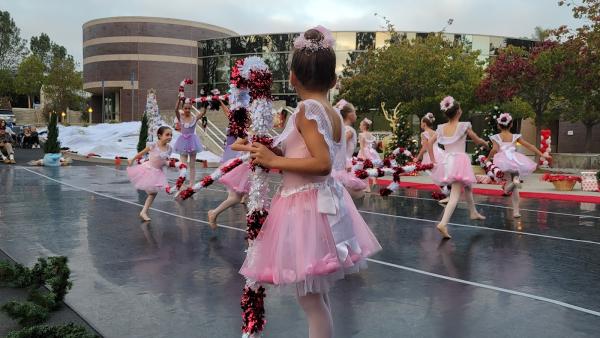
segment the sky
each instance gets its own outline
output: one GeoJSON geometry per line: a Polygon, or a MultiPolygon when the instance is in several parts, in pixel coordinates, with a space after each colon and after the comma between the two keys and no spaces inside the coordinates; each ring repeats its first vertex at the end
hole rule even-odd
{"type": "Polygon", "coordinates": [[[298,32],[320,24],[333,31],[340,30],[381,30],[385,22],[373,13],[388,17],[399,31],[440,31],[451,17],[454,21],[447,31],[453,33],[463,33],[493,35],[513,37],[531,37],[535,27],[552,28],[562,25],[576,26],[578,22],[572,18],[570,9],[556,5],[559,0],[419,0],[415,1],[401,0],[263,0],[246,1],[219,0],[215,1],[195,0],[171,0],[167,1],[141,0],[0,0],[0,10],[8,11],[20,29],[22,37],[27,39],[45,32],[54,41],[66,47],[81,66],[82,54],[82,24],[90,20],[114,16],[153,16],[192,20],[221,26],[243,34],[286,32],[298,32]]]}

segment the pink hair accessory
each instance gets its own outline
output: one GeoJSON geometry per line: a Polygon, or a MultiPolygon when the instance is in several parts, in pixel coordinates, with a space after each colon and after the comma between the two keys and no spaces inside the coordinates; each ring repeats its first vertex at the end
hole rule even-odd
{"type": "Polygon", "coordinates": [[[331,32],[326,28],[320,25],[319,26],[312,28],[318,31],[323,35],[323,39],[319,41],[310,40],[305,38],[303,33],[301,34],[295,39],[293,44],[295,49],[307,49],[313,52],[321,49],[325,49],[332,48],[335,44],[335,40],[331,32]]]}
{"type": "Polygon", "coordinates": [[[372,125],[372,121],[370,119],[366,118],[365,118],[361,121],[369,125],[372,125]]]}
{"type": "Polygon", "coordinates": [[[511,123],[512,119],[512,116],[508,113],[501,113],[497,119],[496,118],[497,123],[503,126],[507,126],[511,123]]]}
{"type": "Polygon", "coordinates": [[[431,122],[431,123],[435,122],[435,118],[433,114],[434,113],[429,112],[425,114],[424,118],[425,118],[431,122]]]}
{"type": "Polygon", "coordinates": [[[455,102],[454,98],[451,96],[446,96],[440,103],[440,110],[443,112],[445,112],[453,107],[455,102]]]}
{"type": "Polygon", "coordinates": [[[336,103],[335,108],[340,109],[340,110],[344,108],[348,103],[346,100],[342,99],[336,103]]]}

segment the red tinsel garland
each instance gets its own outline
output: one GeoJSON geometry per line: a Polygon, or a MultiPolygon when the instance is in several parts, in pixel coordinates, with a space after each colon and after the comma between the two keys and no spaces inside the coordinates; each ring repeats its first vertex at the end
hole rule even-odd
{"type": "MultiPolygon", "coordinates": [[[[272,143],[273,145],[273,138],[266,136],[260,136],[254,135],[251,139],[251,143],[259,143],[265,145],[269,150],[273,150],[272,143]]],[[[254,170],[255,166],[252,162],[250,165],[251,170],[255,171],[254,170]]],[[[268,173],[270,170],[261,166],[262,170],[268,173]]]]}
{"type": "Polygon", "coordinates": [[[363,169],[367,169],[374,168],[373,162],[371,160],[367,159],[366,158],[363,162],[363,169]]]}
{"type": "Polygon", "coordinates": [[[231,70],[230,79],[230,83],[238,88],[243,88],[247,86],[247,82],[241,75],[240,69],[243,67],[244,63],[244,59],[238,59],[235,63],[231,70]]]}
{"type": "Polygon", "coordinates": [[[547,173],[542,176],[542,180],[545,181],[549,182],[562,181],[570,181],[581,182],[582,178],[578,176],[559,174],[551,174],[547,173]]]}
{"type": "Polygon", "coordinates": [[[251,71],[250,74],[249,84],[251,99],[265,98],[270,99],[271,97],[272,74],[271,72],[259,71],[251,71]]]}
{"type": "Polygon", "coordinates": [[[255,210],[250,213],[247,217],[247,234],[246,239],[253,240],[257,237],[268,215],[268,211],[265,209],[261,209],[259,210],[255,210]]]}
{"type": "Polygon", "coordinates": [[[237,138],[247,138],[247,130],[250,124],[250,118],[249,120],[247,109],[243,107],[232,110],[229,117],[229,131],[231,135],[237,138]]]}
{"type": "Polygon", "coordinates": [[[257,290],[247,287],[244,288],[241,300],[242,318],[243,319],[242,332],[249,335],[258,333],[262,331],[266,323],[264,306],[265,290],[261,285],[257,290]]]}

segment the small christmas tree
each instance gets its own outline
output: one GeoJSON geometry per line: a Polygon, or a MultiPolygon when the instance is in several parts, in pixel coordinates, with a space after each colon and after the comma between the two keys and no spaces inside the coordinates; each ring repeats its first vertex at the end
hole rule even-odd
{"type": "Polygon", "coordinates": [[[482,138],[488,141],[489,149],[487,150],[482,147],[477,147],[474,154],[472,156],[472,164],[476,165],[480,164],[478,158],[481,154],[487,157],[493,145],[491,139],[490,139],[492,135],[499,133],[499,128],[498,130],[496,118],[500,115],[501,112],[498,106],[494,106],[492,111],[486,115],[485,119],[486,125],[482,133],[482,138]]]}
{"type": "MultiPolygon", "coordinates": [[[[401,147],[410,151],[414,155],[417,148],[417,142],[413,134],[409,114],[402,113],[399,109],[400,103],[398,103],[391,113],[385,107],[385,102],[381,103],[381,108],[385,118],[389,122],[392,135],[385,147],[384,154],[386,157],[391,155],[396,148],[401,147]]],[[[399,164],[404,165],[408,160],[404,158],[396,158],[399,164]]]]}
{"type": "Polygon", "coordinates": [[[54,113],[50,113],[49,116],[48,135],[46,143],[44,145],[44,152],[48,154],[49,153],[60,153],[60,143],[58,140],[59,131],[57,126],[58,120],[58,114],[54,113]]]}
{"type": "Polygon", "coordinates": [[[139,134],[139,140],[137,146],[137,151],[140,152],[146,147],[146,145],[148,137],[148,120],[147,115],[145,112],[142,117],[140,133],[139,134]]]}
{"type": "Polygon", "coordinates": [[[149,89],[147,95],[147,99],[145,111],[146,116],[148,121],[147,136],[147,141],[151,142],[155,141],[157,131],[159,127],[166,124],[160,115],[155,92],[154,89],[149,89]]]}

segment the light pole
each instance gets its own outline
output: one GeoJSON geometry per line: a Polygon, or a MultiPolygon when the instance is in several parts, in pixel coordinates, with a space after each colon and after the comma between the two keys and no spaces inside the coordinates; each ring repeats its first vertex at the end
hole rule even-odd
{"type": "Polygon", "coordinates": [[[101,122],[104,123],[105,121],[105,100],[104,93],[105,95],[104,88],[104,80],[101,81],[102,93],[102,118],[101,122]]]}
{"type": "Polygon", "coordinates": [[[89,124],[93,123],[92,122],[92,116],[93,110],[91,106],[88,109],[88,116],[89,124]]]}
{"type": "Polygon", "coordinates": [[[133,71],[132,70],[130,79],[131,89],[131,121],[134,121],[134,92],[135,94],[134,86],[135,72],[133,71]]]}

